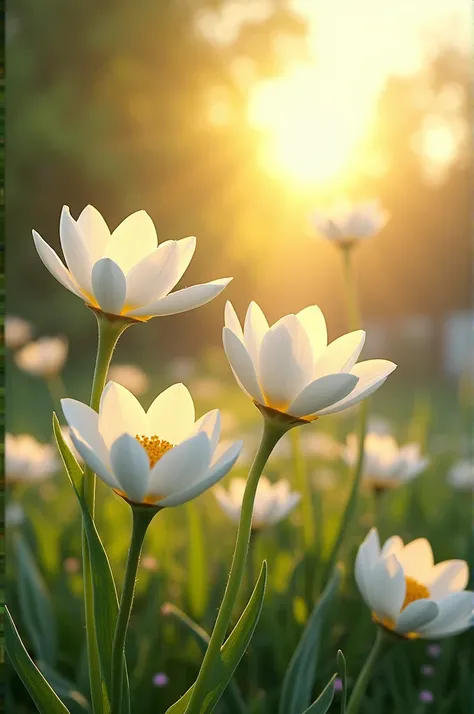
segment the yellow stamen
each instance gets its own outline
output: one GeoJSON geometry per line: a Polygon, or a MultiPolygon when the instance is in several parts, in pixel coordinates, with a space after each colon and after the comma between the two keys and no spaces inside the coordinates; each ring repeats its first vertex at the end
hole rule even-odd
{"type": "MultiPolygon", "coordinates": [[[[410,604],[420,599],[430,598],[430,591],[424,584],[420,583],[415,579],[409,576],[405,576],[406,586],[406,592],[404,601],[401,610],[402,611],[410,604]]],[[[385,628],[394,631],[396,623],[390,618],[380,618],[374,613],[372,613],[372,617],[373,621],[381,625],[385,628]]],[[[408,639],[416,639],[419,635],[415,632],[409,632],[402,636],[408,639]]]]}
{"type": "Polygon", "coordinates": [[[167,441],[162,439],[155,435],[148,437],[144,435],[137,435],[136,436],[137,441],[144,447],[148,455],[151,469],[159,461],[166,452],[173,448],[174,445],[167,441]]]}

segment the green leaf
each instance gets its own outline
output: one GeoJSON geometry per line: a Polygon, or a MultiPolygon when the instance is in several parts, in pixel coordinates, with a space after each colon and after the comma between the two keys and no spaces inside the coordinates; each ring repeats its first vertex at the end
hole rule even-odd
{"type": "Polygon", "coordinates": [[[290,662],[284,679],[278,714],[301,714],[310,703],[319,654],[319,649],[322,630],[326,614],[339,585],[341,574],[340,568],[336,567],[329,582],[316,605],[304,630],[299,643],[290,662]]]}
{"type": "Polygon", "coordinates": [[[47,680],[50,685],[63,702],[67,705],[72,714],[90,714],[90,709],[89,702],[77,689],[74,684],[60,674],[47,664],[42,662],[38,662],[38,667],[47,680]]]}
{"type": "Polygon", "coordinates": [[[25,628],[31,641],[36,657],[54,666],[57,655],[57,637],[56,622],[50,597],[43,579],[36,565],[34,558],[24,537],[17,533],[14,540],[18,569],[18,591],[21,613],[25,628]]]}
{"type": "MultiPolygon", "coordinates": [[[[248,603],[235,627],[221,648],[221,657],[213,674],[206,697],[201,707],[200,714],[209,714],[213,711],[247,648],[256,627],[262,608],[266,585],[267,569],[266,562],[264,561],[257,583],[248,603]]],[[[167,710],[166,714],[185,714],[193,690],[194,684],[182,697],[167,710]]]]}
{"type": "Polygon", "coordinates": [[[201,519],[195,502],[190,501],[186,506],[189,532],[188,539],[188,557],[187,562],[188,584],[188,598],[190,609],[194,617],[201,618],[206,611],[208,600],[208,586],[209,580],[207,576],[207,570],[206,549],[201,519]]]}
{"type": "MultiPolygon", "coordinates": [[[[110,691],[111,677],[112,647],[118,610],[118,599],[110,564],[105,550],[82,494],[83,474],[79,465],[64,439],[55,413],[53,419],[53,429],[57,444],[60,453],[68,476],[72,484],[80,505],[89,548],[92,569],[94,593],[94,606],[96,633],[103,676],[107,690],[110,691]]],[[[124,655],[124,666],[122,710],[122,714],[129,714],[130,708],[129,684],[126,663],[124,655]]]]}
{"type": "Polygon", "coordinates": [[[341,710],[340,708],[341,714],[345,714],[347,705],[347,671],[345,658],[343,652],[339,649],[337,653],[338,671],[342,681],[341,710]]]}
{"type": "Polygon", "coordinates": [[[69,711],[53,690],[35,664],[28,653],[22,641],[7,607],[5,607],[5,625],[6,647],[8,655],[17,673],[34,702],[40,714],[70,714],[69,711]]]}
{"type": "Polygon", "coordinates": [[[336,675],[334,674],[316,701],[307,709],[302,714],[326,714],[328,711],[332,703],[334,695],[334,682],[336,675]]]}

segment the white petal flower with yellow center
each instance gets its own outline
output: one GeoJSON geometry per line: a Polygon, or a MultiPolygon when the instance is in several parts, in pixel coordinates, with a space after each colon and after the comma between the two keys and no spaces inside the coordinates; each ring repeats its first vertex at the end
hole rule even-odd
{"type": "Polygon", "coordinates": [[[109,382],[103,392],[98,413],[82,403],[72,399],[62,399],[62,408],[71,430],[71,437],[77,450],[89,467],[119,495],[136,504],[155,504],[160,507],[177,506],[197,496],[227,474],[238,457],[242,444],[238,442],[231,445],[220,457],[216,456],[220,433],[220,416],[218,410],[210,411],[196,421],[193,401],[189,392],[183,384],[175,384],[159,394],[146,413],[132,392],[113,382],[109,382]]]}
{"type": "Polygon", "coordinates": [[[61,284],[92,307],[113,315],[119,315],[139,320],[147,320],[152,317],[178,313],[198,307],[210,301],[222,291],[231,279],[222,279],[170,292],[182,277],[192,259],[196,245],[196,237],[188,237],[178,241],[166,241],[159,245],[153,221],[143,209],[130,215],[111,233],[102,215],[90,204],[82,212],[76,222],[71,216],[68,207],[63,207],[60,222],[60,238],[66,266],[37,232],[33,231],[35,246],[44,265],[61,284]]]}
{"type": "Polygon", "coordinates": [[[328,345],[325,319],[319,307],[310,306],[295,314],[286,315],[270,327],[260,307],[254,301],[249,305],[243,330],[231,303],[227,302],[225,312],[225,326],[223,330],[224,349],[235,377],[242,389],[259,405],[301,419],[310,421],[320,416],[337,412],[352,406],[376,391],[396,367],[395,363],[380,359],[370,360],[356,364],[365,340],[365,331],[359,330],[342,336],[328,345]]]}
{"type": "Polygon", "coordinates": [[[30,342],[19,350],[15,356],[15,362],[21,369],[35,376],[48,378],[58,374],[62,369],[66,360],[68,352],[68,343],[66,338],[62,337],[43,337],[34,342],[30,342]]]}
{"type": "MultiPolygon", "coordinates": [[[[255,531],[275,524],[283,519],[295,508],[301,497],[300,493],[292,492],[287,480],[281,480],[273,484],[263,475],[258,484],[252,518],[252,527],[255,531]]],[[[213,492],[221,508],[235,523],[239,523],[243,497],[247,480],[241,478],[231,479],[228,490],[219,485],[215,487],[213,492]]]]}
{"type": "Polygon", "coordinates": [[[356,558],[355,577],[360,593],[372,612],[373,620],[388,630],[409,639],[415,638],[438,639],[462,632],[471,626],[474,604],[474,592],[464,591],[468,581],[468,566],[464,560],[448,560],[435,565],[431,546],[425,538],[417,539],[405,545],[399,536],[390,537],[381,549],[377,529],[372,529],[360,547],[356,558]]]}
{"type": "MultiPolygon", "coordinates": [[[[391,435],[382,435],[375,433],[368,433],[364,441],[364,483],[373,488],[387,489],[396,487],[418,476],[429,465],[429,459],[421,455],[419,444],[411,443],[400,447],[391,435]]],[[[348,465],[353,466],[357,462],[358,454],[358,440],[356,434],[349,434],[342,456],[348,465]]]]}
{"type": "Polygon", "coordinates": [[[31,324],[22,318],[8,314],[5,319],[4,333],[6,346],[10,349],[16,350],[30,340],[32,335],[32,328],[31,324]]]}
{"type": "Polygon", "coordinates": [[[26,434],[14,435],[7,433],[5,439],[5,469],[7,482],[19,482],[40,481],[51,476],[60,470],[60,461],[56,448],[50,444],[44,444],[37,441],[33,436],[26,434]]]}
{"type": "Polygon", "coordinates": [[[363,239],[373,237],[385,226],[388,220],[388,214],[382,209],[377,201],[372,201],[358,204],[344,203],[335,206],[332,210],[325,212],[317,212],[313,214],[313,223],[320,235],[329,240],[347,246],[351,245],[363,239]]]}

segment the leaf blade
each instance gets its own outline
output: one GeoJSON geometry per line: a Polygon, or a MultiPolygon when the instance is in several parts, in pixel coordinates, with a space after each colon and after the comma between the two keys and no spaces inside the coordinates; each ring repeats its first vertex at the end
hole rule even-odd
{"type": "Polygon", "coordinates": [[[315,702],[307,709],[302,714],[326,714],[328,711],[333,701],[335,689],[334,688],[334,682],[336,677],[335,673],[315,702]]]}

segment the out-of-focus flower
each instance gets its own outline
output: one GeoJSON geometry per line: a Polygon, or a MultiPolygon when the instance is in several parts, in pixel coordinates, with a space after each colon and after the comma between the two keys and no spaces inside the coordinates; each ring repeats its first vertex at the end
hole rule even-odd
{"type": "Polygon", "coordinates": [[[324,432],[312,431],[303,431],[301,441],[303,450],[307,456],[317,456],[329,460],[334,460],[340,455],[341,449],[341,445],[332,437],[324,432]]]}
{"type": "Polygon", "coordinates": [[[431,657],[435,659],[436,659],[441,655],[442,649],[440,645],[436,644],[430,644],[427,648],[427,654],[431,657]]]}
{"type": "Polygon", "coordinates": [[[82,212],[76,222],[71,216],[68,207],[64,206],[61,213],[60,228],[61,245],[67,267],[34,229],[33,237],[40,259],[53,276],[67,289],[84,300],[87,305],[107,313],[146,321],[152,317],[183,312],[200,306],[210,301],[224,289],[231,279],[222,279],[186,288],[170,293],[181,278],[189,265],[196,247],[196,237],[188,237],[178,241],[167,241],[157,246],[158,240],[153,222],[149,215],[143,210],[131,214],[111,233],[102,215],[90,204],[82,212]]]}
{"type": "Polygon", "coordinates": [[[474,487],[474,462],[467,460],[462,460],[455,463],[448,473],[448,482],[455,488],[461,490],[472,490],[474,487]]]}
{"type": "Polygon", "coordinates": [[[341,678],[337,677],[334,681],[334,691],[335,691],[339,692],[343,690],[343,683],[341,678]]]}
{"type": "Polygon", "coordinates": [[[24,522],[25,518],[25,514],[23,508],[19,504],[15,503],[8,503],[5,510],[5,522],[8,527],[16,527],[20,525],[24,522]]]}
{"type": "Polygon", "coordinates": [[[367,433],[375,433],[381,435],[389,435],[392,431],[392,426],[388,420],[380,416],[371,416],[368,421],[367,428],[367,433]]]}
{"type": "Polygon", "coordinates": [[[14,350],[20,347],[30,340],[32,335],[32,328],[31,324],[22,318],[15,316],[7,315],[5,319],[4,331],[6,348],[14,350]]]}
{"type": "Polygon", "coordinates": [[[423,703],[431,703],[434,701],[434,697],[433,693],[429,690],[421,690],[419,694],[419,701],[423,703]]]}
{"type": "MultiPolygon", "coordinates": [[[[265,528],[275,524],[284,518],[295,508],[301,497],[300,493],[292,492],[287,480],[280,480],[273,484],[263,475],[258,482],[252,519],[252,528],[256,530],[265,528]]],[[[241,508],[246,484],[246,479],[236,478],[231,480],[228,491],[218,484],[213,492],[221,508],[234,522],[238,523],[240,519],[241,508]]]]}
{"type": "Polygon", "coordinates": [[[225,312],[225,326],[223,330],[224,349],[238,384],[256,403],[264,408],[307,421],[345,409],[355,404],[376,391],[396,367],[391,361],[375,359],[356,364],[365,340],[365,332],[360,330],[345,335],[337,339],[328,346],[326,323],[321,310],[316,306],[308,307],[296,314],[287,315],[270,327],[261,309],[253,302],[249,305],[243,330],[231,303],[227,302],[225,312]]]}
{"type": "Polygon", "coordinates": [[[152,680],[155,687],[161,687],[159,688],[166,686],[169,682],[169,677],[164,673],[163,672],[159,672],[154,675],[152,680]]]}
{"type": "Polygon", "coordinates": [[[314,472],[312,476],[312,480],[314,485],[317,490],[327,491],[331,490],[335,488],[337,484],[337,474],[333,470],[326,468],[319,468],[314,472]]]}
{"type": "Polygon", "coordinates": [[[49,477],[60,469],[60,463],[57,451],[51,444],[42,444],[29,434],[13,435],[7,433],[5,439],[5,467],[7,482],[18,482],[39,481],[49,477]]]}
{"type": "Polygon", "coordinates": [[[60,427],[63,438],[79,464],[81,464],[83,461],[82,457],[76,449],[71,437],[70,427],[64,425],[60,427]]]}
{"type": "Polygon", "coordinates": [[[63,411],[71,429],[71,437],[76,448],[86,462],[106,484],[131,503],[154,504],[160,507],[177,506],[194,498],[213,485],[231,469],[240,452],[241,442],[233,443],[220,458],[215,459],[220,433],[220,416],[218,410],[210,411],[195,422],[194,404],[191,395],[183,384],[176,384],[159,394],[146,413],[132,392],[114,382],[109,382],[105,387],[100,403],[99,414],[83,403],[70,399],[62,399],[63,411]]]}
{"type": "MultiPolygon", "coordinates": [[[[392,436],[372,433],[366,435],[364,443],[364,483],[374,489],[385,489],[394,488],[405,482],[414,478],[422,472],[428,465],[429,459],[421,456],[419,445],[414,443],[400,447],[392,436]]],[[[347,439],[347,443],[342,453],[343,459],[351,466],[356,463],[358,452],[358,440],[356,434],[350,434],[347,439]]]]}
{"type": "Polygon", "coordinates": [[[423,676],[427,676],[429,677],[433,676],[435,671],[433,666],[431,665],[423,665],[421,668],[421,672],[423,676]]]}
{"type": "Polygon", "coordinates": [[[80,571],[81,564],[78,558],[70,556],[66,558],[63,562],[63,566],[64,570],[67,574],[74,574],[80,571]]]}
{"type": "Polygon", "coordinates": [[[431,546],[426,539],[421,538],[404,545],[402,539],[397,536],[390,537],[381,549],[377,529],[372,529],[360,547],[356,558],[355,575],[358,587],[363,598],[371,610],[374,621],[387,630],[407,639],[418,638],[433,639],[442,638],[460,633],[470,627],[474,604],[474,593],[464,590],[468,581],[468,566],[464,560],[452,560],[434,564],[431,546]]]}
{"type": "Polygon", "coordinates": [[[195,358],[189,357],[175,357],[168,366],[167,370],[172,379],[181,382],[187,381],[195,375],[197,366],[195,358]]]}
{"type": "Polygon", "coordinates": [[[68,352],[68,343],[66,337],[45,337],[29,343],[23,347],[16,353],[15,358],[16,364],[25,371],[35,376],[46,378],[46,379],[59,373],[62,369],[66,360],[68,352]]]}
{"type": "Polygon", "coordinates": [[[324,212],[317,212],[313,214],[313,224],[320,235],[326,239],[348,247],[363,239],[370,238],[376,235],[386,224],[389,217],[386,211],[382,209],[377,201],[354,204],[346,202],[336,205],[332,210],[324,212]]]}
{"type": "Polygon", "coordinates": [[[136,396],[140,396],[147,392],[149,385],[149,379],[145,372],[138,366],[129,364],[117,364],[110,367],[108,375],[109,381],[113,381],[120,384],[130,391],[136,396]]]}
{"type": "Polygon", "coordinates": [[[191,384],[191,388],[195,397],[195,398],[204,400],[207,399],[214,399],[218,397],[222,390],[222,386],[217,379],[210,377],[200,377],[192,380],[191,384]]]}
{"type": "Polygon", "coordinates": [[[154,556],[146,555],[141,558],[140,564],[143,569],[151,572],[155,572],[158,568],[158,564],[157,560],[154,556]]]}

